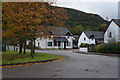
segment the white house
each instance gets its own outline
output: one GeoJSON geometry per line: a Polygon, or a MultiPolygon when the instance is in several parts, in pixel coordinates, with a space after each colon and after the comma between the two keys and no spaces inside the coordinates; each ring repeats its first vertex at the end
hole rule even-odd
{"type": "MultiPolygon", "coordinates": [[[[61,48],[66,48],[64,49],[68,48],[72,48],[72,43],[73,45],[72,40],[72,33],[66,28],[60,27],[59,26],[57,30],[51,30],[50,33],[51,31],[51,36],[52,38],[48,39],[50,38],[41,38],[43,39],[37,38],[35,41],[35,46],[40,48],[43,49],[49,49],[56,48],[54,49],[61,48]],[[55,36],[53,37],[53,35],[57,35],[55,36]],[[59,35],[61,36],[58,36],[59,35]]],[[[27,41],[27,43],[28,45],[30,41],[27,41]]]]}
{"type": "Polygon", "coordinates": [[[78,41],[78,48],[81,44],[85,43],[97,45],[97,44],[101,44],[103,42],[104,38],[104,32],[96,31],[86,31],[82,32],[82,33],[79,38],[78,41]]]}
{"type": "Polygon", "coordinates": [[[108,43],[108,42],[113,40],[117,42],[120,42],[120,19],[112,19],[104,35],[104,43],[108,43]]]}

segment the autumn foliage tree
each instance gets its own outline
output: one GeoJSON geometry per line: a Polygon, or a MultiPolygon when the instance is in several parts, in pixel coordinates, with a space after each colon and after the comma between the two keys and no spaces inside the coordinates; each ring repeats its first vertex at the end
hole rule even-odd
{"type": "MultiPolygon", "coordinates": [[[[27,40],[31,40],[31,55],[33,59],[34,47],[33,43],[35,39],[35,38],[39,37],[43,37],[47,38],[50,37],[49,30],[50,29],[58,29],[55,27],[60,26],[62,26],[66,23],[63,21],[68,19],[68,16],[67,11],[62,8],[56,8],[52,7],[49,3],[45,2],[8,2],[3,2],[2,9],[3,7],[2,11],[3,17],[2,15],[3,31],[3,38],[6,39],[6,42],[9,41],[13,40],[17,42],[18,43],[19,41],[19,47],[20,45],[19,52],[22,53],[22,48],[23,42],[25,45],[27,40]],[[49,27],[47,26],[53,26],[51,27],[47,28],[49,27]]],[[[24,51],[25,53],[25,48],[24,51]]]]}

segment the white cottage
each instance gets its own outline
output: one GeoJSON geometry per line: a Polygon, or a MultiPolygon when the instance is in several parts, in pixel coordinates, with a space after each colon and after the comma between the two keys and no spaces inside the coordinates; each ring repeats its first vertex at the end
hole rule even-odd
{"type": "Polygon", "coordinates": [[[85,43],[97,45],[97,44],[101,44],[103,42],[104,38],[104,32],[96,31],[86,31],[82,32],[82,33],[79,38],[78,41],[78,48],[81,44],[85,43]]]}
{"type": "Polygon", "coordinates": [[[120,42],[120,19],[112,19],[104,35],[104,43],[109,43],[107,42],[113,41],[120,42]]]}
{"type": "MultiPolygon", "coordinates": [[[[43,39],[37,38],[35,41],[35,46],[40,48],[43,49],[50,49],[54,48],[52,49],[64,48],[65,49],[72,48],[72,43],[73,45],[72,40],[72,33],[66,28],[60,27],[59,26],[57,30],[52,30],[50,31],[52,39],[51,37],[51,39],[47,38],[41,38],[43,39]],[[55,36],[53,38],[53,35],[57,35],[55,36]],[[61,36],[58,36],[59,35],[61,36]]],[[[31,43],[29,42],[31,41],[27,41],[27,44],[31,43]]]]}

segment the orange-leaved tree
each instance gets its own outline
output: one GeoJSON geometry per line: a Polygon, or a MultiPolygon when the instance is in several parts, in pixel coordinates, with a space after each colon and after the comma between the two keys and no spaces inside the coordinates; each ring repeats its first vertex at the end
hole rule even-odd
{"type": "MultiPolygon", "coordinates": [[[[33,59],[34,47],[33,42],[35,42],[35,38],[39,37],[43,37],[47,38],[50,37],[49,30],[47,29],[57,29],[56,27],[59,26],[63,26],[65,24],[64,20],[69,18],[66,10],[63,9],[65,8],[56,8],[50,5],[49,3],[45,2],[13,2],[3,2],[2,8],[2,15],[3,13],[2,20],[3,20],[2,22],[4,27],[3,28],[3,32],[5,32],[7,31],[6,35],[3,35],[3,37],[11,38],[15,40],[15,41],[19,41],[20,48],[19,51],[21,54],[22,50],[22,44],[24,43],[25,46],[27,40],[31,40],[31,55],[33,59]],[[55,27],[51,27],[48,28],[49,25],[53,26],[57,26],[55,27]],[[9,32],[10,29],[10,34],[9,32]]],[[[6,39],[9,40],[11,39],[6,39]]]]}

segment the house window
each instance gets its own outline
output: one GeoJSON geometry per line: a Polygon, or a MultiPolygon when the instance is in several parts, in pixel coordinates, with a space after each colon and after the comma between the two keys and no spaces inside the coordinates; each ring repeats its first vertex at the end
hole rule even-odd
{"type": "Polygon", "coordinates": [[[112,37],[112,33],[110,31],[109,35],[111,39],[112,37]]]}
{"type": "Polygon", "coordinates": [[[54,46],[58,46],[58,42],[54,41],[54,46]]]}
{"type": "Polygon", "coordinates": [[[86,40],[85,36],[84,38],[84,42],[86,40]]]}
{"type": "Polygon", "coordinates": [[[70,35],[69,31],[66,35],[66,36],[70,36],[70,35]]]}
{"type": "Polygon", "coordinates": [[[94,35],[91,35],[90,38],[91,39],[93,40],[94,39],[94,35]]]}
{"type": "Polygon", "coordinates": [[[52,46],[52,42],[48,42],[48,46],[52,46]]]}
{"type": "Polygon", "coordinates": [[[38,43],[38,47],[40,45],[39,41],[38,43]]]}

